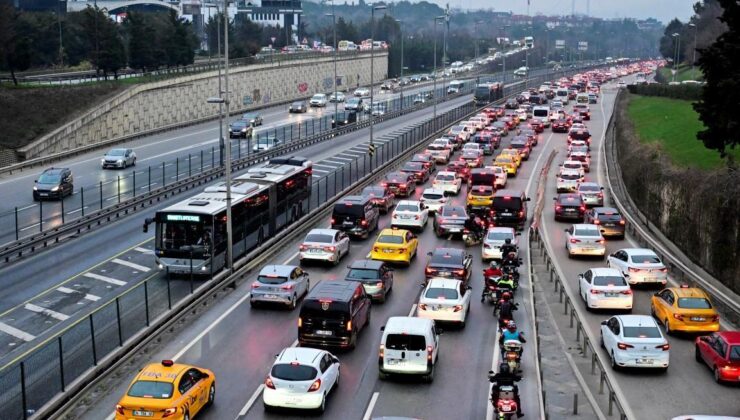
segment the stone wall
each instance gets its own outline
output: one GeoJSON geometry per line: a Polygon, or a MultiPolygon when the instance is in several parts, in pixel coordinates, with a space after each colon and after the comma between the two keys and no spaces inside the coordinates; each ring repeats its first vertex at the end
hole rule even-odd
{"type": "MultiPolygon", "coordinates": [[[[28,159],[67,151],[77,148],[110,141],[134,135],[141,135],[217,117],[218,106],[206,102],[208,97],[216,96],[218,89],[217,72],[209,72],[135,86],[103,103],[79,118],[48,134],[18,151],[21,158],[28,159]]],[[[239,67],[230,70],[231,111],[238,112],[307,97],[315,93],[332,91],[334,65],[332,55],[323,58],[239,67]]],[[[341,90],[354,88],[358,85],[368,85],[370,81],[370,54],[353,54],[339,57],[337,64],[338,85],[341,90]]],[[[388,53],[375,52],[374,79],[376,83],[387,77],[388,53]]]]}

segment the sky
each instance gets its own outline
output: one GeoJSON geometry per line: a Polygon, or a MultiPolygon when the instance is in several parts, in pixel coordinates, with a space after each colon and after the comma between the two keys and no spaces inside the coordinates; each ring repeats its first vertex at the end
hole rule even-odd
{"type": "MultiPolygon", "coordinates": [[[[665,23],[676,17],[685,22],[693,13],[692,5],[699,0],[547,0],[530,0],[530,14],[561,15],[571,13],[572,3],[575,2],[576,13],[585,14],[589,2],[591,16],[606,18],[621,18],[625,17],[643,19],[653,17],[665,23]]],[[[444,6],[447,2],[452,8],[473,9],[492,9],[496,11],[511,11],[517,14],[527,14],[527,0],[426,0],[444,6]]]]}

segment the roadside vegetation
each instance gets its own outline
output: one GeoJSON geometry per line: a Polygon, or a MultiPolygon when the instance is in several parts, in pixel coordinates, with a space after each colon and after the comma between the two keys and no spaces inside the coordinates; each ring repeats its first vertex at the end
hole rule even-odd
{"type": "MultiPolygon", "coordinates": [[[[675,81],[678,82],[682,82],[688,80],[704,81],[704,76],[699,67],[694,67],[693,69],[688,65],[683,65],[678,68],[675,81]]],[[[671,67],[663,67],[658,70],[660,73],[661,79],[667,82],[673,81],[673,76],[671,67]]]]}

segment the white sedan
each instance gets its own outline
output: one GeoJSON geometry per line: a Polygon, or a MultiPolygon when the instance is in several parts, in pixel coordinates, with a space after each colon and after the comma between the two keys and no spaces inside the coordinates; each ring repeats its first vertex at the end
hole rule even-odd
{"type": "Polygon", "coordinates": [[[264,383],[263,402],[266,410],[275,407],[316,410],[324,412],[327,395],[339,384],[340,368],[339,358],[324,350],[301,347],[291,347],[283,350],[277,357],[264,383]]]}
{"type": "Polygon", "coordinates": [[[562,172],[568,170],[574,170],[578,171],[581,175],[581,177],[585,177],[585,169],[583,163],[577,160],[566,160],[561,166],[560,172],[562,172]]]}
{"type": "Polygon", "coordinates": [[[321,93],[313,95],[309,102],[310,106],[313,107],[325,107],[327,104],[327,95],[321,93]]]}
{"type": "Polygon", "coordinates": [[[431,213],[437,213],[443,205],[444,206],[447,202],[447,198],[444,191],[442,190],[432,188],[428,188],[423,191],[420,200],[428,210],[431,213]]]}
{"type": "Polygon", "coordinates": [[[577,255],[596,256],[603,257],[606,253],[605,241],[598,226],[593,224],[574,224],[569,228],[565,228],[566,236],[566,241],[565,245],[568,252],[569,258],[577,255]]]}
{"type": "Polygon", "coordinates": [[[504,244],[506,239],[510,239],[512,245],[518,245],[517,233],[512,227],[490,227],[487,232],[482,245],[482,260],[487,261],[493,259],[501,259],[502,255],[500,247],[504,244]]]}
{"type": "Polygon", "coordinates": [[[332,229],[312,229],[308,234],[299,248],[300,252],[299,255],[301,261],[309,260],[313,260],[330,262],[336,265],[343,256],[349,254],[350,248],[350,240],[347,234],[338,230],[332,229]]]}
{"type": "Polygon", "coordinates": [[[420,296],[417,308],[417,317],[431,319],[438,321],[459,323],[460,327],[465,327],[466,317],[470,309],[471,293],[472,295],[470,286],[465,286],[462,281],[448,278],[432,278],[427,280],[427,284],[420,296]]]}
{"type": "Polygon", "coordinates": [[[345,94],[342,92],[335,92],[337,93],[332,93],[329,97],[329,102],[333,103],[336,102],[344,102],[345,100],[345,94]]]}
{"type": "Polygon", "coordinates": [[[660,284],[665,285],[667,282],[667,269],[657,254],[653,250],[642,248],[624,248],[610,255],[607,260],[607,266],[620,270],[627,280],[629,284],[648,283],[660,284]]]}
{"type": "Polygon", "coordinates": [[[579,282],[579,294],[583,299],[588,310],[595,309],[621,309],[631,311],[633,304],[633,294],[631,289],[622,275],[618,270],[607,268],[593,268],[578,276],[579,282]]]}
{"type": "Polygon", "coordinates": [[[482,153],[483,151],[480,144],[471,142],[467,142],[469,143],[464,144],[462,148],[462,152],[473,151],[482,153]]]}
{"type": "Polygon", "coordinates": [[[658,368],[667,371],[670,355],[670,345],[664,337],[656,322],[651,316],[643,315],[617,315],[601,323],[601,345],[607,352],[611,360],[612,368],[616,370],[622,367],[647,368],[658,368]]]}
{"type": "Polygon", "coordinates": [[[455,172],[447,171],[439,171],[436,176],[432,183],[432,186],[434,189],[441,190],[447,193],[455,195],[459,194],[462,184],[462,179],[455,172]]]}
{"type": "Polygon", "coordinates": [[[575,192],[578,188],[579,185],[584,179],[581,173],[577,170],[561,169],[557,176],[556,181],[556,190],[558,193],[567,192],[575,192]]]}
{"type": "Polygon", "coordinates": [[[451,151],[445,144],[434,142],[427,146],[426,153],[430,155],[434,159],[436,163],[443,164],[448,163],[451,155],[451,151]]]}
{"type": "Polygon", "coordinates": [[[413,200],[403,200],[398,203],[392,214],[391,223],[391,227],[415,228],[421,231],[426,226],[429,216],[429,211],[422,202],[413,200]]]}
{"type": "Polygon", "coordinates": [[[502,167],[498,166],[486,166],[485,168],[493,171],[495,175],[494,187],[498,189],[502,189],[506,186],[508,178],[508,174],[506,170],[502,167]]]}
{"type": "Polygon", "coordinates": [[[356,89],[353,94],[356,97],[362,97],[369,96],[370,94],[370,90],[367,88],[362,87],[356,89]]]}

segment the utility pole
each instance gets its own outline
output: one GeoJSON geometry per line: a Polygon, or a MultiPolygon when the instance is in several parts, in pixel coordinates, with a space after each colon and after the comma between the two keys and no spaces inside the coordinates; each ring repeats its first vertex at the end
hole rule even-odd
{"type": "MultiPolygon", "coordinates": [[[[433,85],[434,95],[436,95],[436,77],[436,73],[437,41],[437,32],[436,28],[439,20],[444,20],[445,16],[438,16],[433,19],[434,29],[433,33],[434,35],[434,42],[433,73],[434,74],[433,81],[433,85]]],[[[436,98],[433,97],[433,118],[436,122],[437,110],[437,103],[436,98]]],[[[442,77],[443,81],[443,91],[442,96],[445,96],[444,87],[444,69],[443,71],[442,77]]]]}
{"type": "MultiPolygon", "coordinates": [[[[231,273],[233,269],[233,231],[232,233],[233,224],[231,202],[231,140],[226,142],[225,176],[226,186],[226,215],[227,219],[226,223],[227,233],[227,258],[228,272],[231,273]]],[[[224,13],[225,17],[224,28],[224,84],[225,90],[224,95],[225,108],[227,117],[226,122],[230,113],[230,100],[229,79],[229,44],[228,29],[229,25],[228,16],[228,0],[224,0],[224,13]]]]}
{"type": "MultiPolygon", "coordinates": [[[[377,6],[373,4],[371,7],[371,63],[370,86],[370,128],[369,132],[370,136],[369,143],[369,149],[371,152],[371,157],[374,150],[373,136],[374,122],[373,110],[374,104],[374,45],[375,41],[374,36],[375,31],[374,24],[374,12],[377,10],[384,10],[388,7],[384,5],[379,5],[377,6]]],[[[371,169],[372,167],[372,159],[371,161],[371,169]]]]}
{"type": "MultiPolygon", "coordinates": [[[[219,12],[218,3],[216,3],[217,21],[217,32],[218,64],[218,96],[223,95],[222,88],[222,73],[221,68],[222,64],[221,57],[221,22],[224,16],[219,12]]],[[[219,163],[222,168],[224,165],[224,141],[225,143],[223,132],[223,103],[219,103],[219,163]]]]}
{"type": "MultiPolygon", "coordinates": [[[[403,108],[403,93],[404,59],[404,38],[403,27],[401,26],[403,23],[402,21],[397,19],[396,21],[399,25],[401,38],[401,58],[400,63],[401,65],[399,82],[400,92],[400,98],[401,108],[403,108]]],[[[433,73],[433,79],[436,78],[436,74],[433,73]]],[[[436,72],[436,69],[433,70],[436,72]]]]}

